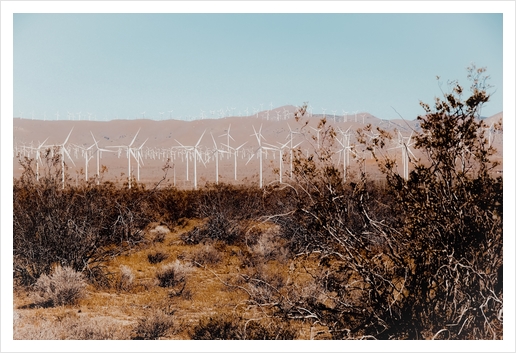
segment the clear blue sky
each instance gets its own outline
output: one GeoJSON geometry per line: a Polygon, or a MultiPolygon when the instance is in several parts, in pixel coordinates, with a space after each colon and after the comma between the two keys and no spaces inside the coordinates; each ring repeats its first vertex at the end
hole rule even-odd
{"type": "Polygon", "coordinates": [[[495,92],[483,111],[483,115],[490,116],[503,110],[502,101],[502,14],[325,14],[14,14],[14,116],[42,118],[54,119],[57,111],[62,119],[68,112],[85,117],[89,113],[101,118],[138,118],[144,111],[147,118],[159,118],[162,111],[165,117],[181,118],[204,115],[210,117],[230,107],[232,115],[245,114],[245,110],[264,109],[290,104],[298,106],[308,101],[315,113],[329,114],[356,111],[366,111],[380,118],[388,119],[398,117],[392,106],[406,119],[413,119],[424,112],[419,105],[420,100],[430,103],[440,93],[436,74],[444,81],[457,79],[468,88],[466,67],[472,63],[487,67],[495,92]]]}

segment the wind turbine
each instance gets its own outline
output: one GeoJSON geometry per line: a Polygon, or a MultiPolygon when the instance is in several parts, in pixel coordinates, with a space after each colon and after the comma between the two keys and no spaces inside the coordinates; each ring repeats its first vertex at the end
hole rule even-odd
{"type": "Polygon", "coordinates": [[[226,151],[220,150],[219,150],[213,135],[214,134],[210,133],[214,144],[214,152],[216,164],[216,183],[218,186],[219,170],[219,153],[227,153],[226,151]]]}
{"type": "Polygon", "coordinates": [[[61,156],[61,160],[62,178],[62,187],[64,190],[65,184],[65,173],[64,169],[65,165],[64,158],[65,160],[65,153],[75,167],[75,164],[72,159],[65,147],[66,142],[67,143],[70,136],[73,130],[73,126],[68,135],[64,142],[60,145],[56,145],[56,147],[59,147],[59,152],[61,156]]]}
{"type": "Polygon", "coordinates": [[[243,143],[243,144],[236,148],[234,148],[224,144],[222,144],[229,148],[227,149],[231,149],[235,152],[233,152],[234,156],[234,178],[236,182],[237,180],[237,160],[238,152],[247,142],[247,141],[243,143]]]}
{"type": "MultiPolygon", "coordinates": [[[[256,150],[254,154],[259,153],[259,187],[262,188],[263,186],[263,173],[262,169],[263,161],[263,155],[262,157],[263,147],[261,141],[262,137],[265,141],[265,139],[261,133],[262,128],[262,124],[260,127],[259,131],[257,133],[256,131],[253,124],[252,128],[253,127],[254,134],[250,135],[251,136],[255,136],[257,140],[259,146],[257,150],[256,150]]],[[[251,155],[251,157],[246,164],[248,164],[252,157],[251,155]]]]}
{"type": "MultiPolygon", "coordinates": [[[[203,164],[205,164],[200,154],[199,149],[199,145],[206,131],[205,129],[198,141],[194,146],[185,146],[180,143],[180,142],[176,140],[186,151],[193,151],[194,155],[194,188],[196,191],[197,187],[197,172],[196,174],[197,169],[196,164],[197,166],[197,156],[199,156],[199,158],[203,164]]],[[[188,170],[188,152],[187,154],[187,172],[188,170]]]]}
{"type": "Polygon", "coordinates": [[[403,175],[404,180],[408,180],[408,172],[409,154],[413,156],[414,159],[417,159],[409,147],[413,145],[413,143],[411,139],[413,132],[412,132],[408,138],[402,136],[401,132],[398,132],[398,144],[395,148],[401,148],[402,150],[403,175]],[[406,143],[405,139],[407,139],[406,143]]]}
{"type": "MultiPolygon", "coordinates": [[[[279,153],[279,162],[280,166],[279,171],[279,181],[280,185],[282,183],[283,165],[283,149],[287,147],[290,141],[285,142],[287,143],[282,144],[278,142],[281,145],[277,146],[271,144],[265,143],[269,149],[280,152],[279,153]]],[[[298,146],[294,146],[294,148],[296,147],[298,146]]],[[[266,148],[268,148],[267,147],[263,147],[266,148]]]]}
{"type": "Polygon", "coordinates": [[[39,164],[40,160],[42,163],[40,156],[40,150],[48,139],[48,138],[44,140],[44,142],[39,145],[36,150],[36,180],[39,181],[39,164]]]}
{"type": "Polygon", "coordinates": [[[142,143],[142,145],[138,148],[131,148],[130,151],[134,158],[136,159],[137,163],[137,180],[140,181],[140,171],[139,173],[140,167],[140,161],[142,165],[144,165],[142,156],[141,155],[141,151],[143,147],[143,145],[147,142],[148,138],[142,143]]]}
{"type": "Polygon", "coordinates": [[[347,175],[347,168],[350,164],[349,159],[349,152],[351,152],[356,155],[355,150],[354,152],[351,145],[350,147],[350,137],[349,130],[350,128],[344,132],[340,131],[342,135],[342,140],[341,142],[338,138],[337,140],[342,147],[343,148],[337,152],[342,152],[343,160],[343,177],[344,181],[346,181],[347,175]]]}
{"type": "Polygon", "coordinates": [[[90,149],[94,147],[95,145],[95,143],[90,146],[91,147],[86,148],[79,146],[76,145],[76,147],[82,149],[82,153],[85,159],[85,180],[88,181],[88,166],[89,160],[93,158],[93,156],[90,156],[89,153],[90,149]]]}
{"type": "Polygon", "coordinates": [[[141,129],[139,129],[135,135],[133,139],[129,145],[113,146],[107,146],[109,147],[113,147],[121,149],[126,149],[127,156],[128,160],[128,188],[131,189],[132,178],[131,167],[131,155],[133,155],[131,147],[132,145],[135,141],[141,129]]]}
{"type": "Polygon", "coordinates": [[[220,137],[227,136],[227,142],[226,146],[228,147],[228,153],[230,149],[231,148],[230,145],[230,141],[228,140],[233,139],[231,140],[235,141],[233,137],[230,135],[230,131],[231,125],[230,123],[228,129],[226,133],[219,136],[220,137]]]}
{"type": "Polygon", "coordinates": [[[319,135],[321,130],[322,130],[321,128],[317,129],[313,127],[310,126],[310,128],[317,132],[317,149],[319,149],[319,135]]]}
{"type": "Polygon", "coordinates": [[[100,160],[101,152],[116,152],[114,151],[101,148],[98,146],[98,142],[95,138],[92,132],[90,131],[91,134],[94,141],[94,143],[96,147],[96,156],[97,172],[96,176],[97,180],[97,185],[99,185],[100,169],[100,160]]]}
{"type": "MultiPolygon", "coordinates": [[[[293,168],[293,149],[295,148],[293,145],[293,135],[296,134],[301,134],[298,132],[293,131],[288,123],[287,124],[289,128],[289,133],[287,136],[287,140],[290,136],[290,141],[289,139],[290,145],[290,178],[292,178],[293,168]]],[[[302,143],[300,143],[296,145],[296,147],[300,145],[302,143]]]]}

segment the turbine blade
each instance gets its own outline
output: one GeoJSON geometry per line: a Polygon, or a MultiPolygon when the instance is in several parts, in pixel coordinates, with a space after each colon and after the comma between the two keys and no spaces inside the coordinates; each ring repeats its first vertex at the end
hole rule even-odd
{"type": "Polygon", "coordinates": [[[141,129],[141,127],[137,132],[130,144],[129,143],[128,147],[133,146],[131,145],[135,142],[136,138],[138,135],[141,129]]]}
{"type": "Polygon", "coordinates": [[[92,137],[95,143],[95,146],[96,144],[98,149],[98,144],[92,132],[90,131],[92,137]]]}
{"type": "Polygon", "coordinates": [[[236,150],[238,150],[242,147],[247,143],[247,141],[243,143],[243,144],[236,148],[236,150]]]}
{"type": "Polygon", "coordinates": [[[67,137],[63,143],[62,145],[64,146],[67,142],[73,130],[73,126],[69,133],[67,137]]]}
{"type": "Polygon", "coordinates": [[[205,129],[203,133],[204,134],[202,134],[197,143],[195,146],[197,147],[201,141],[206,131],[205,129]]]}
{"type": "MultiPolygon", "coordinates": [[[[73,160],[67,150],[64,146],[63,144],[63,150],[66,154],[74,166],[75,166],[75,164],[73,160]]],[[[64,160],[64,156],[63,154],[63,158],[64,160]]]]}
{"type": "Polygon", "coordinates": [[[48,136],[44,141],[44,142],[39,145],[38,149],[42,147],[46,142],[48,140],[48,136]]]}

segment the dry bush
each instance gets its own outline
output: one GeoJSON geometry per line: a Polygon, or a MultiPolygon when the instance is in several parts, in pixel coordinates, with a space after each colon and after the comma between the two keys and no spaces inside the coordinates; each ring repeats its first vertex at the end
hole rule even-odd
{"type": "Polygon", "coordinates": [[[86,283],[83,275],[80,273],[69,267],[65,267],[57,266],[50,276],[43,273],[33,286],[31,297],[36,305],[47,307],[50,306],[58,306],[70,304],[74,304],[80,299],[86,296],[86,283]]]}
{"type": "Polygon", "coordinates": [[[233,315],[219,314],[217,315],[201,318],[198,323],[193,329],[190,335],[192,340],[234,340],[243,339],[243,334],[237,320],[239,319],[233,315]]]}
{"type": "Polygon", "coordinates": [[[173,326],[174,324],[172,317],[168,314],[160,310],[156,310],[143,317],[139,318],[136,326],[133,330],[133,339],[140,340],[156,340],[160,338],[165,336],[173,326]]]}
{"type": "Polygon", "coordinates": [[[160,225],[153,229],[149,232],[152,236],[152,242],[155,243],[163,243],[167,234],[170,232],[168,228],[165,227],[160,225]]]}
{"type": "Polygon", "coordinates": [[[259,189],[240,186],[233,186],[226,184],[207,184],[205,188],[198,191],[196,203],[197,216],[206,220],[205,224],[200,227],[196,227],[191,231],[182,235],[182,240],[189,244],[197,244],[205,240],[219,240],[229,244],[234,244],[237,242],[242,241],[251,219],[257,216],[263,212],[263,206],[262,193],[259,189]]]}
{"type": "Polygon", "coordinates": [[[147,255],[149,263],[154,264],[160,263],[161,262],[167,259],[169,256],[168,254],[158,251],[156,252],[150,253],[147,255]]]}
{"type": "Polygon", "coordinates": [[[198,323],[193,329],[191,333],[191,338],[197,340],[292,340],[297,338],[298,334],[297,329],[290,326],[289,322],[277,320],[246,320],[241,317],[235,315],[221,314],[217,314],[212,316],[201,318],[198,323]]]}
{"type": "Polygon", "coordinates": [[[267,262],[271,260],[276,260],[281,263],[286,263],[289,257],[289,251],[285,243],[285,239],[281,237],[279,227],[277,226],[274,228],[268,228],[263,232],[259,233],[254,240],[254,244],[250,246],[252,255],[256,258],[254,262],[256,263],[261,262],[267,262]]]}
{"type": "Polygon", "coordinates": [[[373,337],[377,339],[503,339],[503,233],[503,179],[493,177],[492,169],[497,165],[489,159],[494,152],[485,135],[485,124],[479,117],[481,105],[489,100],[482,69],[471,68],[469,72],[472,80],[471,96],[464,100],[462,87],[453,81],[451,92],[436,100],[434,108],[422,103],[427,115],[418,117],[422,131],[413,133],[414,147],[426,157],[425,161],[412,159],[413,169],[406,180],[397,172],[396,161],[386,155],[382,157],[393,136],[378,128],[379,137],[367,148],[372,152],[385,176],[385,183],[379,184],[369,181],[364,173],[355,179],[346,178],[333,163],[335,131],[322,120],[319,126],[321,130],[321,148],[308,158],[298,149],[294,163],[296,210],[275,217],[291,247],[298,255],[309,254],[318,258],[318,270],[313,273],[313,291],[288,291],[295,286],[282,286],[266,276],[266,271],[249,277],[246,289],[251,301],[275,316],[308,319],[326,326],[333,339],[373,337]]]}
{"type": "Polygon", "coordinates": [[[120,266],[120,272],[117,279],[116,284],[115,286],[117,290],[122,291],[130,291],[134,288],[135,284],[134,285],[135,276],[130,267],[126,266],[127,265],[124,265],[120,266]]]}
{"type": "Polygon", "coordinates": [[[156,272],[156,276],[159,282],[159,286],[164,287],[172,287],[177,285],[186,283],[187,277],[192,270],[192,266],[188,265],[177,260],[173,263],[164,265],[156,272]]]}
{"type": "Polygon", "coordinates": [[[108,318],[90,318],[73,316],[63,318],[51,323],[47,321],[38,321],[30,320],[30,322],[15,324],[13,330],[13,339],[18,340],[124,340],[129,339],[131,334],[130,328],[108,318]]]}
{"type": "Polygon", "coordinates": [[[26,158],[19,161],[24,170],[20,178],[14,180],[13,193],[13,237],[14,275],[16,280],[25,285],[33,284],[42,274],[49,274],[54,263],[59,263],[63,266],[69,266],[88,275],[91,279],[102,278],[103,267],[108,259],[143,240],[143,230],[156,211],[149,205],[153,193],[139,186],[129,189],[120,189],[108,182],[97,185],[94,180],[74,186],[69,185],[69,178],[65,180],[64,188],[61,180],[63,171],[58,153],[54,152],[54,157],[48,149],[43,155],[39,167],[40,175],[36,177],[34,160],[26,158]]]}
{"type": "Polygon", "coordinates": [[[220,252],[211,244],[204,244],[191,251],[190,260],[194,263],[204,266],[205,265],[214,265],[220,263],[222,260],[222,256],[220,252]]]}

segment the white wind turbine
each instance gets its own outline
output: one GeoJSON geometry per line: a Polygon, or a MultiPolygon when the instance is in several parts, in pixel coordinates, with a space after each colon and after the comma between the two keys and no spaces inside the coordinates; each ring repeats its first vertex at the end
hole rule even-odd
{"type": "Polygon", "coordinates": [[[95,145],[95,143],[90,146],[91,147],[85,148],[81,146],[75,145],[76,147],[81,149],[82,151],[82,155],[84,156],[85,160],[85,180],[88,181],[88,169],[89,159],[90,161],[93,157],[92,155],[90,156],[89,152],[95,145]]]}
{"type": "Polygon", "coordinates": [[[226,151],[220,150],[219,149],[214,138],[212,132],[211,135],[214,144],[214,148],[215,148],[213,153],[215,154],[216,168],[216,183],[218,186],[219,170],[219,153],[227,153],[226,151]]]}
{"type": "Polygon", "coordinates": [[[227,144],[224,146],[227,146],[228,150],[227,152],[229,153],[230,151],[230,141],[228,140],[233,139],[231,140],[235,141],[233,137],[230,135],[230,131],[231,125],[230,123],[226,133],[219,136],[220,137],[222,137],[226,136],[227,138],[227,144]]]}
{"type": "MultiPolygon", "coordinates": [[[[287,135],[287,139],[290,138],[289,140],[290,146],[290,178],[292,178],[293,168],[293,149],[295,148],[293,144],[293,138],[294,134],[302,134],[299,132],[293,131],[289,124],[287,122],[287,124],[289,128],[289,134],[287,135]]],[[[296,147],[300,145],[302,143],[300,143],[296,145],[296,147]]]]}
{"type": "MultiPolygon", "coordinates": [[[[268,147],[263,147],[270,149],[274,151],[278,151],[279,153],[279,166],[280,164],[279,173],[279,181],[280,185],[282,183],[283,167],[283,149],[287,148],[289,143],[291,143],[291,140],[283,144],[277,142],[281,145],[277,146],[271,144],[265,143],[268,147]]],[[[300,142],[299,144],[293,147],[294,148],[295,148],[301,144],[300,142]]]]}
{"type": "Polygon", "coordinates": [[[36,151],[36,180],[39,181],[39,162],[42,162],[40,156],[40,148],[41,150],[42,146],[43,148],[45,143],[48,139],[49,138],[45,139],[43,143],[42,143],[37,147],[35,153],[36,151]]]}
{"type": "Polygon", "coordinates": [[[345,182],[347,178],[347,167],[349,166],[350,162],[349,157],[349,153],[351,152],[356,155],[356,153],[350,145],[350,139],[351,135],[349,132],[350,127],[349,129],[344,132],[340,131],[342,136],[342,141],[338,139],[337,140],[342,147],[342,149],[336,152],[338,153],[342,152],[343,164],[343,178],[345,182]]]}
{"type": "Polygon", "coordinates": [[[263,153],[262,139],[266,140],[265,139],[261,133],[262,128],[262,124],[260,127],[259,131],[257,133],[256,131],[253,124],[252,128],[253,127],[254,134],[250,135],[251,136],[255,136],[257,140],[259,146],[251,157],[246,164],[248,164],[254,155],[254,154],[259,153],[259,187],[262,188],[263,186],[263,171],[262,173],[263,165],[263,160],[262,151],[263,153]]]}
{"type": "Polygon", "coordinates": [[[224,144],[222,144],[229,148],[227,149],[231,149],[233,150],[234,160],[234,178],[236,182],[237,180],[237,158],[239,151],[247,142],[247,141],[238,147],[234,148],[224,144]]]}
{"type": "Polygon", "coordinates": [[[375,152],[375,147],[374,142],[379,138],[380,134],[375,132],[370,133],[366,132],[365,133],[365,134],[368,138],[369,142],[372,146],[372,150],[370,154],[371,159],[373,159],[373,155],[375,152]]]}
{"type": "Polygon", "coordinates": [[[129,145],[111,146],[107,146],[126,150],[126,152],[128,160],[128,188],[131,189],[132,180],[131,163],[131,155],[133,155],[131,147],[132,145],[135,141],[140,131],[140,128],[135,135],[133,139],[129,145]]]}
{"type": "Polygon", "coordinates": [[[403,137],[401,133],[402,132],[398,132],[398,145],[393,149],[397,148],[401,148],[402,152],[403,174],[403,178],[408,181],[408,174],[409,174],[408,170],[409,158],[409,153],[415,159],[417,159],[409,147],[413,145],[413,143],[411,140],[413,132],[411,133],[409,137],[403,137]]]}
{"type": "Polygon", "coordinates": [[[56,147],[59,147],[59,152],[61,156],[61,160],[62,178],[62,187],[64,190],[65,184],[65,164],[64,160],[65,158],[65,154],[67,155],[69,159],[75,167],[75,164],[72,159],[65,147],[66,142],[67,143],[70,136],[73,130],[73,126],[70,132],[64,142],[60,145],[56,145],[56,147]]]}
{"type": "Polygon", "coordinates": [[[136,159],[137,163],[137,180],[140,181],[140,171],[139,173],[140,167],[140,162],[143,166],[144,165],[142,156],[141,152],[144,144],[147,142],[148,138],[142,143],[142,144],[140,147],[136,148],[131,148],[130,151],[134,158],[136,159]]]}
{"type": "Polygon", "coordinates": [[[97,181],[97,185],[99,185],[100,179],[100,164],[101,152],[110,152],[114,153],[115,151],[110,150],[101,148],[99,147],[98,142],[95,138],[92,132],[90,131],[91,134],[94,141],[94,143],[96,147],[96,161],[97,171],[96,175],[97,181]]]}
{"type": "Polygon", "coordinates": [[[317,148],[318,150],[320,146],[319,145],[320,131],[322,130],[321,128],[317,129],[313,127],[310,126],[311,129],[317,132],[317,148]]]}
{"type": "Polygon", "coordinates": [[[185,146],[181,144],[178,140],[174,140],[178,143],[183,147],[187,153],[186,157],[187,159],[187,176],[188,174],[188,151],[192,151],[194,155],[194,188],[196,191],[197,187],[197,172],[196,174],[197,168],[197,156],[199,156],[199,158],[203,164],[205,164],[199,151],[199,145],[206,131],[205,129],[198,141],[194,146],[185,146]]]}

